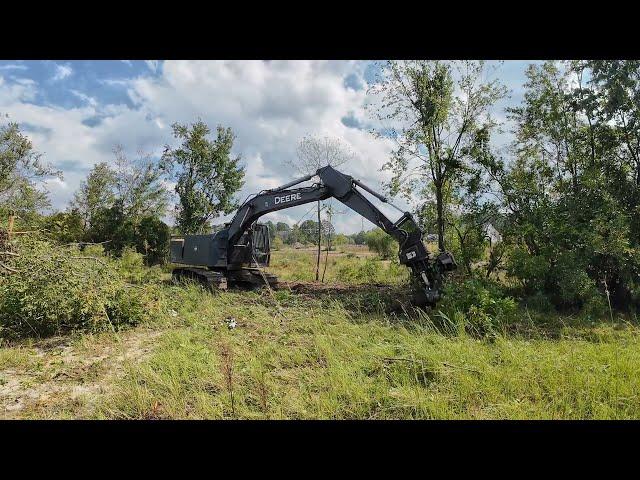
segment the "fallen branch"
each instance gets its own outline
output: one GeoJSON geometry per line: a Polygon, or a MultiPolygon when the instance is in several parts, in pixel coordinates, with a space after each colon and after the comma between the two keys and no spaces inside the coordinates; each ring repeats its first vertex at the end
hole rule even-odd
{"type": "Polygon", "coordinates": [[[100,245],[104,244],[109,243],[112,241],[110,240],[105,240],[107,241],[97,242],[73,242],[61,245],[64,246],[62,247],[77,245],[100,245]]]}
{"type": "Polygon", "coordinates": [[[6,265],[2,262],[0,262],[0,267],[1,267],[12,273],[18,273],[19,271],[10,267],[6,265]]]}

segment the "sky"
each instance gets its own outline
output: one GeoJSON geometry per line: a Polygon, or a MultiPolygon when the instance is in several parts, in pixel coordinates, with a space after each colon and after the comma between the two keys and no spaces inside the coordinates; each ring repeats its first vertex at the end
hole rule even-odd
{"type": "MultiPolygon", "coordinates": [[[[374,138],[369,131],[371,120],[364,107],[370,99],[366,91],[377,69],[375,62],[363,61],[0,61],[0,114],[19,124],[46,161],[63,172],[63,179],[50,179],[45,184],[54,210],[64,210],[83,179],[95,163],[114,161],[113,148],[120,144],[133,159],[142,151],[158,159],[166,145],[177,145],[171,131],[172,122],[191,123],[200,118],[214,130],[217,124],[232,128],[236,136],[233,150],[246,168],[245,185],[237,196],[241,200],[263,189],[279,186],[299,176],[285,162],[295,158],[297,145],[304,136],[328,136],[340,138],[357,155],[354,160],[339,169],[379,191],[390,174],[381,170],[393,147],[392,140],[374,138]]],[[[510,97],[494,107],[493,116],[503,120],[505,106],[519,104],[522,99],[525,67],[532,61],[504,61],[494,73],[510,91],[510,97]]],[[[333,220],[338,232],[351,233],[374,226],[333,199],[335,214],[333,220]]],[[[313,216],[310,204],[266,215],[262,220],[285,221],[291,224],[313,216]]],[[[382,211],[394,221],[401,214],[376,201],[382,211]]],[[[508,130],[494,139],[501,146],[511,139],[508,130]]],[[[400,198],[395,203],[404,209],[408,206],[400,198]]],[[[229,220],[227,216],[216,219],[215,223],[229,220]]],[[[165,220],[172,224],[172,217],[169,213],[165,220]]]]}

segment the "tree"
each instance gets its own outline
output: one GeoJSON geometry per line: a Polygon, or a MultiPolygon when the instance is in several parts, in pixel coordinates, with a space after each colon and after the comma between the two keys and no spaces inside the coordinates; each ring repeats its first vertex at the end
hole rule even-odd
{"type": "Polygon", "coordinates": [[[300,233],[297,241],[304,243],[315,243],[315,239],[317,238],[319,229],[318,228],[319,223],[311,219],[303,221],[300,225],[299,228],[300,233]]]}
{"type": "Polygon", "coordinates": [[[287,223],[283,222],[277,222],[276,227],[276,231],[280,232],[282,231],[287,232],[291,230],[291,229],[287,223]]]}
{"type": "Polygon", "coordinates": [[[356,158],[355,154],[348,145],[338,138],[325,136],[326,137],[307,136],[300,141],[297,148],[297,157],[286,161],[285,164],[291,167],[297,172],[302,175],[309,175],[314,173],[319,169],[328,165],[335,167],[348,163],[356,158]]]}
{"type": "Polygon", "coordinates": [[[140,154],[137,160],[130,160],[126,155],[122,146],[116,146],[113,151],[115,156],[114,169],[105,163],[95,165],[77,191],[71,204],[72,210],[83,220],[84,240],[105,244],[105,250],[120,255],[126,247],[135,247],[138,252],[144,254],[146,264],[162,263],[166,257],[170,233],[169,227],[160,218],[166,211],[168,196],[165,188],[161,181],[161,173],[149,155],[140,154]]]}
{"type": "MultiPolygon", "coordinates": [[[[298,145],[296,158],[285,161],[285,164],[292,168],[300,174],[304,176],[313,174],[319,169],[325,166],[330,165],[336,167],[351,161],[355,160],[355,154],[344,142],[337,138],[329,137],[314,137],[313,136],[303,138],[298,145]]],[[[322,234],[321,229],[316,227],[317,237],[316,282],[319,280],[321,241],[322,234]]],[[[321,225],[321,219],[320,214],[321,210],[320,201],[317,201],[317,225],[321,225]]]]}
{"type": "Polygon", "coordinates": [[[497,125],[489,115],[489,108],[508,92],[497,80],[485,80],[487,69],[484,62],[478,61],[446,62],[440,61],[389,61],[384,65],[380,81],[374,84],[369,91],[382,100],[374,114],[382,123],[392,120],[396,124],[392,129],[382,128],[376,130],[376,135],[394,138],[397,145],[392,157],[382,168],[394,174],[387,188],[392,195],[401,194],[410,197],[415,194],[434,203],[439,249],[445,250],[445,228],[451,192],[456,185],[459,174],[469,160],[465,152],[475,137],[478,129],[490,130],[497,125]]]}
{"type": "Polygon", "coordinates": [[[191,234],[205,231],[210,220],[218,215],[231,213],[237,206],[234,196],[244,183],[245,168],[239,166],[240,156],[232,157],[231,152],[235,136],[231,129],[218,126],[216,139],[212,141],[206,137],[211,133],[209,128],[203,121],[198,121],[190,126],[177,123],[172,125],[175,138],[183,141],[179,148],[166,147],[162,159],[161,166],[169,178],[176,182],[175,190],[179,197],[176,219],[177,224],[182,234],[191,234]]]}
{"type": "Polygon", "coordinates": [[[105,250],[119,256],[126,247],[134,247],[136,251],[144,255],[146,264],[150,265],[166,261],[171,232],[169,226],[157,217],[146,215],[135,220],[126,215],[120,202],[116,202],[112,207],[100,209],[96,212],[93,223],[88,233],[88,240],[94,242],[104,242],[105,250]]]}
{"type": "MultiPolygon", "coordinates": [[[[627,84],[621,70],[600,64],[590,75],[591,81],[585,85],[581,79],[590,64],[582,62],[547,62],[528,67],[524,99],[521,105],[508,111],[515,126],[516,138],[510,152],[512,156],[508,164],[496,159],[487,162],[487,170],[499,188],[506,214],[502,233],[507,245],[507,271],[511,277],[521,280],[525,293],[545,292],[558,307],[606,308],[605,294],[613,305],[628,306],[633,303],[633,293],[638,291],[637,271],[640,267],[640,252],[633,225],[637,215],[634,199],[633,157],[629,151],[631,132],[625,130],[630,111],[622,115],[629,105],[625,102],[614,107],[609,101],[616,88],[608,89],[608,82],[627,84]]],[[[634,302],[640,304],[637,294],[634,302]]]]}
{"type": "Polygon", "coordinates": [[[158,167],[152,160],[150,155],[140,152],[137,160],[130,160],[126,155],[124,149],[121,145],[117,145],[113,150],[116,160],[115,195],[125,215],[136,225],[145,217],[161,217],[165,214],[168,203],[168,197],[166,189],[161,180],[162,173],[158,167]]]}
{"type": "Polygon", "coordinates": [[[366,232],[362,230],[356,234],[352,234],[351,236],[353,239],[355,244],[358,245],[364,245],[366,242],[366,232]]]}
{"type": "Polygon", "coordinates": [[[366,243],[369,249],[375,252],[383,259],[387,259],[391,258],[394,252],[394,246],[395,242],[394,238],[389,235],[379,228],[377,228],[366,233],[366,243]]]}
{"type": "Polygon", "coordinates": [[[41,210],[50,206],[49,200],[46,192],[37,188],[36,182],[53,177],[62,178],[62,174],[43,161],[41,154],[35,151],[29,138],[22,134],[17,123],[0,124],[0,207],[11,214],[16,214],[24,217],[32,215],[41,210]]]}
{"type": "Polygon", "coordinates": [[[103,162],[95,165],[89,173],[86,179],[82,182],[71,203],[71,208],[77,211],[83,219],[85,229],[89,228],[98,210],[111,207],[115,200],[116,173],[107,163],[103,162]]]}
{"type": "Polygon", "coordinates": [[[64,244],[81,242],[84,238],[85,234],[84,219],[82,215],[76,210],[72,210],[65,212],[57,212],[42,219],[42,225],[51,238],[60,243],[64,244]]]}
{"type": "Polygon", "coordinates": [[[146,265],[163,264],[168,260],[170,238],[171,234],[169,226],[157,217],[151,216],[144,216],[139,220],[139,224],[136,226],[135,245],[137,251],[144,254],[146,265]]]}

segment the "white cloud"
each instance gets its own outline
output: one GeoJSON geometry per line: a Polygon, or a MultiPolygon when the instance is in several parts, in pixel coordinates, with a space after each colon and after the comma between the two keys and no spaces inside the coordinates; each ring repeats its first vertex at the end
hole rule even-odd
{"type": "Polygon", "coordinates": [[[57,64],[55,66],[55,72],[52,78],[53,81],[59,81],[64,79],[68,77],[73,74],[73,68],[68,64],[61,65],[57,64]]]}
{"type": "Polygon", "coordinates": [[[159,65],[159,61],[157,60],[145,60],[145,62],[149,69],[155,72],[158,70],[159,65]]]}
{"type": "Polygon", "coordinates": [[[25,65],[19,64],[6,64],[8,65],[4,65],[0,66],[0,70],[26,70],[29,68],[25,65]]]}
{"type": "Polygon", "coordinates": [[[97,107],[98,103],[96,99],[85,94],[77,90],[73,89],[69,90],[73,95],[77,97],[89,105],[93,107],[97,107]]]}
{"type": "MultiPolygon", "coordinates": [[[[340,119],[350,115],[365,122],[367,117],[363,109],[366,98],[366,89],[355,90],[345,86],[345,77],[354,75],[363,83],[364,63],[340,61],[164,61],[161,70],[157,62],[147,63],[158,75],[116,81],[125,86],[135,108],[124,105],[99,105],[96,99],[76,90],[71,93],[86,101],[82,107],[67,109],[56,106],[24,103],[22,99],[36,91],[37,85],[3,84],[0,76],[0,110],[10,113],[14,120],[40,126],[49,132],[30,134],[38,150],[44,153],[47,160],[62,167],[65,172],[64,185],[50,184],[51,196],[55,207],[63,208],[92,164],[113,159],[111,150],[117,142],[133,154],[140,149],[159,155],[165,143],[174,143],[169,126],[174,122],[193,122],[199,117],[214,129],[219,124],[231,127],[237,136],[233,152],[241,155],[247,170],[245,186],[238,196],[242,201],[249,194],[286,183],[297,176],[283,162],[294,157],[297,144],[305,135],[327,135],[342,138],[359,156],[341,169],[377,189],[387,175],[379,171],[392,146],[389,141],[375,139],[367,132],[345,126],[340,119]],[[97,116],[102,119],[91,127],[85,122],[97,116]]],[[[352,232],[360,229],[361,220],[357,214],[336,216],[337,230],[352,232]]],[[[267,219],[295,222],[308,210],[307,205],[271,214],[267,219]]]]}

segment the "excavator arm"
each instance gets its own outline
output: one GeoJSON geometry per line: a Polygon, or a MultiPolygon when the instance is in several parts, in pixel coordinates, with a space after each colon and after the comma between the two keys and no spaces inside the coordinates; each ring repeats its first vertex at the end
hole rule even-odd
{"type": "Polygon", "coordinates": [[[455,269],[456,265],[452,255],[447,252],[440,252],[433,260],[426,249],[422,240],[423,233],[409,213],[405,211],[398,221],[392,222],[358,190],[363,189],[383,202],[391,205],[386,198],[357,180],[336,170],[329,165],[318,170],[315,174],[300,178],[278,188],[264,191],[246,201],[239,209],[228,227],[227,259],[234,259],[234,249],[242,246],[236,244],[243,234],[257,219],[268,213],[333,197],[376,225],[396,240],[399,245],[399,261],[411,269],[413,281],[416,287],[415,304],[433,304],[440,298],[443,273],[455,269]],[[291,188],[318,175],[322,182],[309,187],[291,188]]]}

